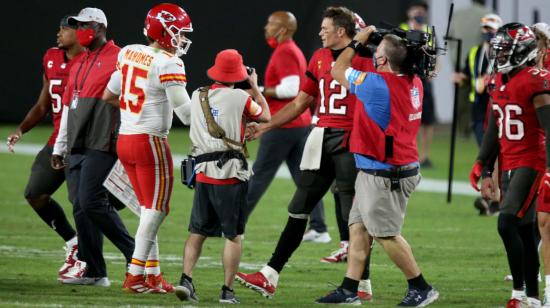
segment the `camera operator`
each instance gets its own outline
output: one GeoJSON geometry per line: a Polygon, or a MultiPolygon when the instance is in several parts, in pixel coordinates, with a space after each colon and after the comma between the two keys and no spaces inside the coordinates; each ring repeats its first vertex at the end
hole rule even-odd
{"type": "Polygon", "coordinates": [[[363,72],[351,68],[351,61],[359,47],[365,45],[376,28],[371,26],[358,33],[338,58],[331,72],[335,80],[355,94],[360,102],[354,116],[353,127],[350,142],[350,150],[355,156],[356,166],[359,171],[355,184],[356,194],[349,218],[350,242],[347,273],[340,287],[316,301],[320,303],[353,303],[357,301],[356,293],[366,257],[369,253],[373,238],[381,245],[391,259],[402,271],[408,282],[408,291],[399,306],[425,306],[438,299],[438,292],[425,281],[412,253],[411,248],[401,234],[402,227],[408,200],[420,180],[416,135],[419,129],[422,110],[423,87],[419,77],[410,73],[413,67],[407,67],[416,59],[407,59],[408,48],[404,39],[392,34],[385,35],[376,49],[373,59],[377,72],[363,72]]]}

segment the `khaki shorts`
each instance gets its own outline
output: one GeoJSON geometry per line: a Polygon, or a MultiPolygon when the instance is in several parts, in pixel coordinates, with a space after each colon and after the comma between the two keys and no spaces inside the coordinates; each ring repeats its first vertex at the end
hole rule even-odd
{"type": "Polygon", "coordinates": [[[401,189],[391,191],[390,186],[390,179],[365,173],[359,170],[355,184],[355,197],[350,214],[348,224],[361,223],[365,226],[369,235],[376,237],[385,237],[396,236],[400,234],[403,224],[408,200],[418,184],[421,178],[420,174],[406,178],[400,179],[400,185],[401,189]]]}

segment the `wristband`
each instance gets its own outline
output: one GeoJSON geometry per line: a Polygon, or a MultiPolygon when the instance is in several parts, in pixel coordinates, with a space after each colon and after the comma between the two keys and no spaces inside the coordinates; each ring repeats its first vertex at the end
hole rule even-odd
{"type": "Polygon", "coordinates": [[[361,43],[356,40],[353,40],[346,46],[351,48],[356,52],[358,52],[361,45],[361,43]]]}

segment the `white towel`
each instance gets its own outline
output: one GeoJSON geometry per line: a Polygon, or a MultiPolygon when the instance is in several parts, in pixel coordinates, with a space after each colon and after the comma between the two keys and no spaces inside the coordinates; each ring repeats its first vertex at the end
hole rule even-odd
{"type": "Polygon", "coordinates": [[[320,169],[321,158],[324,133],[324,128],[320,127],[314,127],[310,133],[306,141],[300,165],[300,170],[316,170],[320,169]]]}

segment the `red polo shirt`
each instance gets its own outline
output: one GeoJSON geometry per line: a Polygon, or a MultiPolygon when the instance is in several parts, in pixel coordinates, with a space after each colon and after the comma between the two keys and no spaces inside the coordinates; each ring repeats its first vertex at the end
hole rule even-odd
{"type": "MultiPolygon", "coordinates": [[[[293,75],[299,76],[300,80],[300,88],[305,81],[305,74],[307,66],[306,60],[302,52],[293,40],[289,39],[281,43],[275,48],[266,69],[264,81],[266,87],[274,87],[280,84],[283,78],[293,75]]],[[[281,127],[283,128],[308,127],[311,123],[311,114],[309,108],[298,117],[292,121],[281,127]]],[[[272,116],[295,98],[285,99],[279,99],[272,97],[266,97],[270,110],[272,116]]]]}

